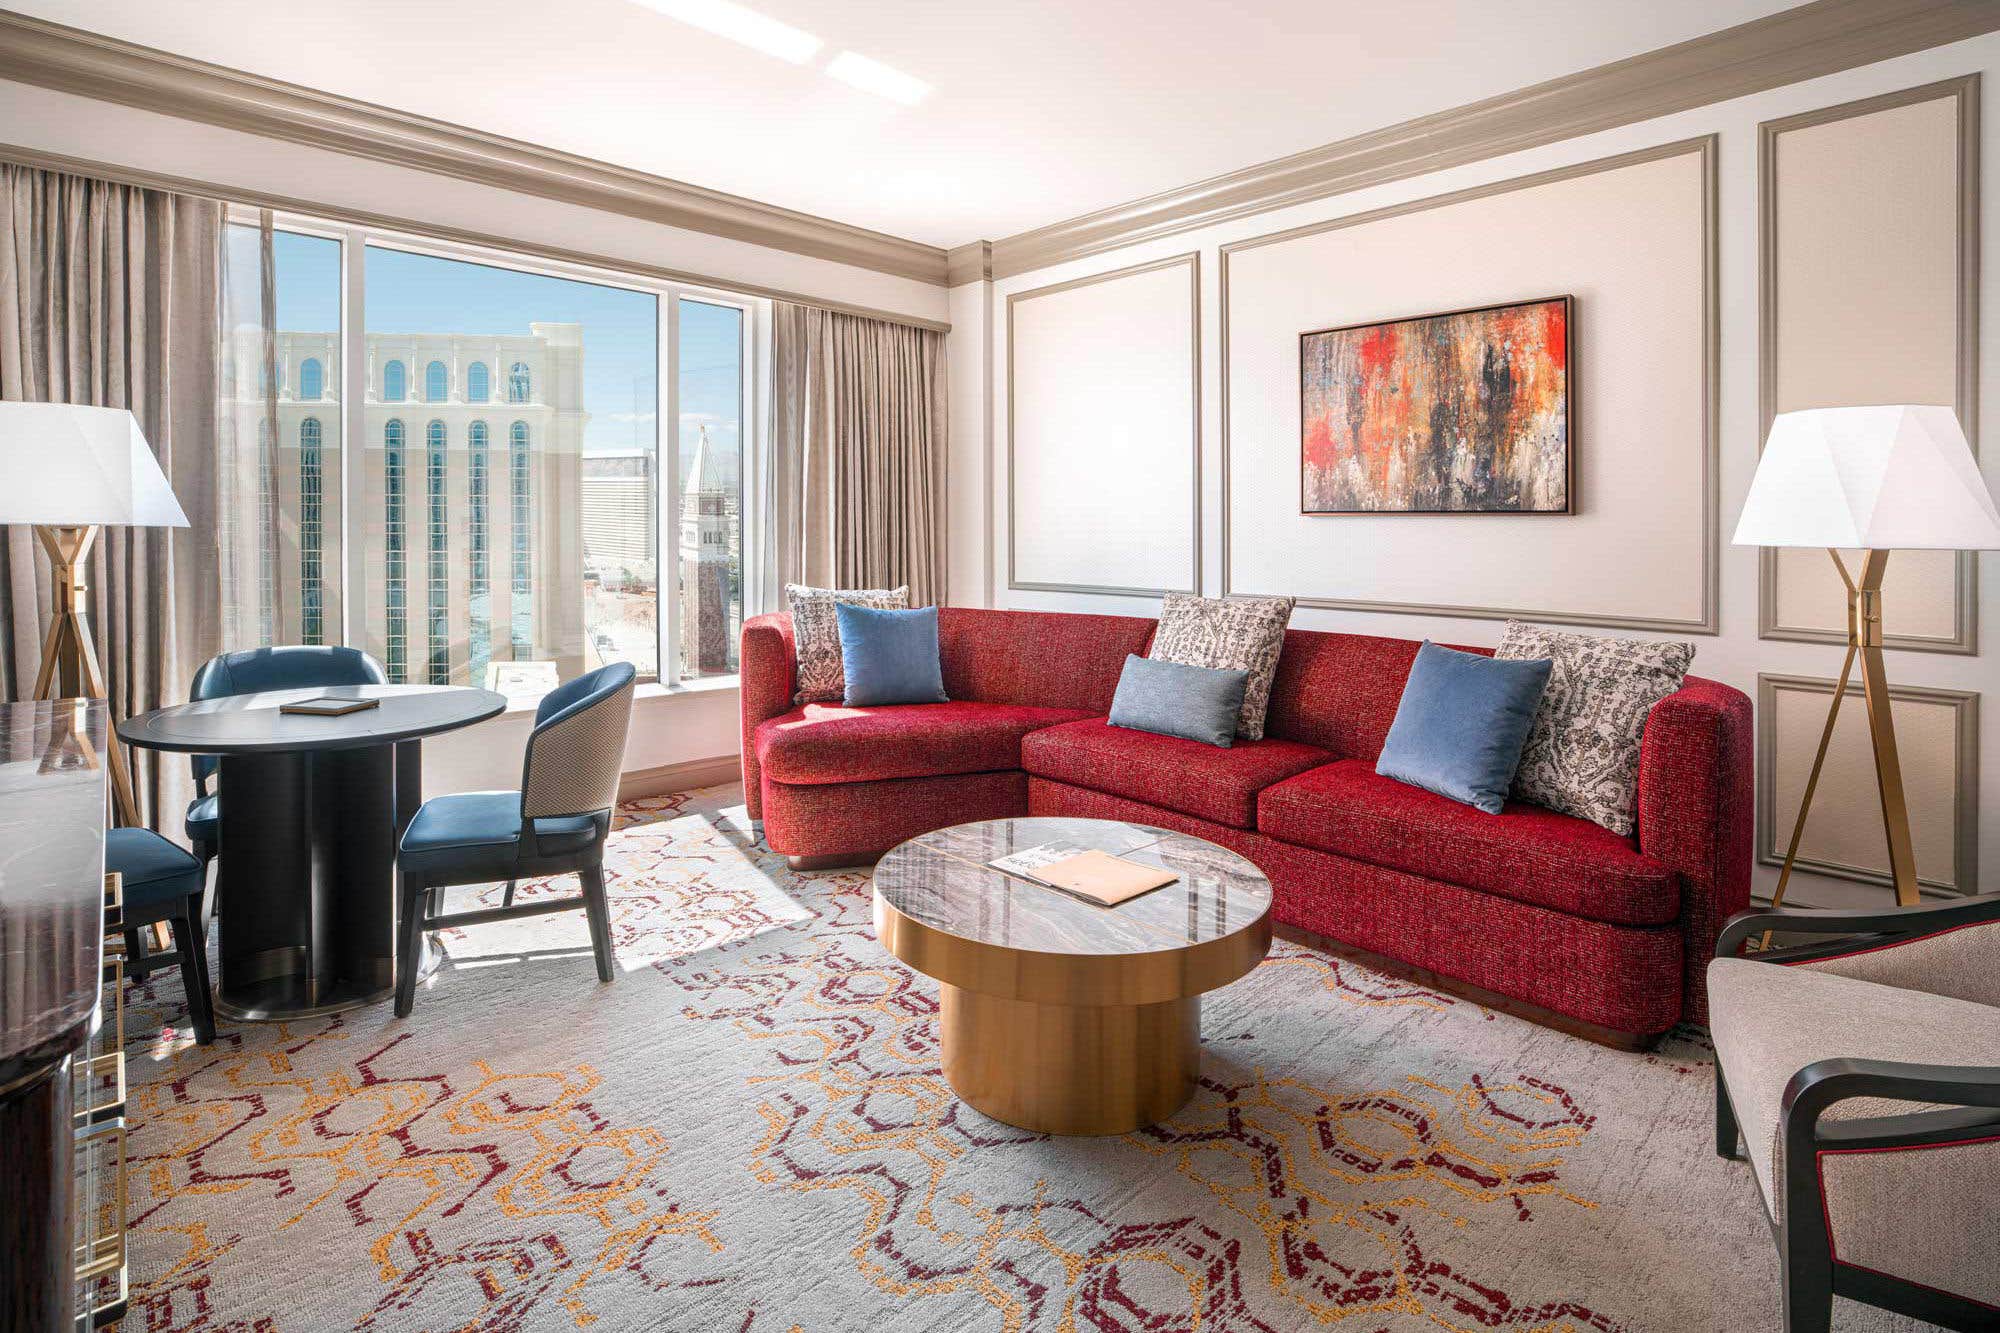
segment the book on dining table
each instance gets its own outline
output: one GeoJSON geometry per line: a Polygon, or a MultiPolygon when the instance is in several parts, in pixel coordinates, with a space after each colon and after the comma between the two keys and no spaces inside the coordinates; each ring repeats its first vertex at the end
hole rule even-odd
{"type": "Polygon", "coordinates": [[[283,703],[279,707],[280,713],[315,716],[340,716],[379,706],[379,699],[345,696],[323,695],[283,703]]]}

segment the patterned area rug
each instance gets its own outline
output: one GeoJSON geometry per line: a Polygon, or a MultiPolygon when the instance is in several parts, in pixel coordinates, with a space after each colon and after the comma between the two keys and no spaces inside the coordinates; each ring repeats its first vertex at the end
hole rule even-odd
{"type": "MultiPolygon", "coordinates": [[[[620,978],[596,983],[581,912],[445,935],[449,959],[402,1022],[385,1005],[306,1023],[228,1026],[207,1051],[187,1042],[177,975],[157,977],[131,994],[133,1330],[645,1330],[1104,1331],[1774,1329],[1776,1261],[1747,1168],[1711,1154],[1709,1055],[1696,1037],[1679,1037],[1649,1056],[1616,1053],[1284,943],[1249,977],[1206,1001],[1204,1086],[1173,1121],[1119,1139],[1049,1140],[995,1123],[956,1103],[938,1069],[935,984],[903,968],[874,942],[866,874],[797,875],[755,842],[733,786],[628,805],[607,859],[620,978]]],[[[1914,1327],[1842,1302],[1839,1329],[1914,1327]]]]}

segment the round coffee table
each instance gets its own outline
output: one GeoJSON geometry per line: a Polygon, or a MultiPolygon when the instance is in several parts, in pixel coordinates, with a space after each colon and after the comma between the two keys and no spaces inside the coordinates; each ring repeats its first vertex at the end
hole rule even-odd
{"type": "Polygon", "coordinates": [[[874,876],[874,920],[879,941],[902,961],[942,983],[941,1041],[944,1075],[963,1101],[996,1120],[1042,1132],[1067,1135],[1120,1134],[1169,1117],[1192,1096],[1200,1071],[1200,995],[1246,975],[1269,951],[1271,892],[1267,878],[1245,858],[1204,840],[1142,825],[1089,819],[1023,818],[960,825],[906,840],[881,859],[874,876]],[[1178,872],[1176,883],[1107,908],[990,867],[988,861],[1059,840],[1178,872]]]}

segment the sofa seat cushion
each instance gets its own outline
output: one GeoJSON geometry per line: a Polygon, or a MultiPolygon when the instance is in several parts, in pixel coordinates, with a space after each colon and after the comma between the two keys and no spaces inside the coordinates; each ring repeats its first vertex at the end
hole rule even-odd
{"type": "Polygon", "coordinates": [[[1333,756],[1318,747],[1268,737],[1223,748],[1185,739],[1111,726],[1103,719],[1090,719],[1037,732],[1022,743],[1022,766],[1032,775],[1170,809],[1232,827],[1253,828],[1258,793],[1270,785],[1327,762],[1333,756]]]}
{"type": "MultiPolygon", "coordinates": [[[[2000,1010],[1973,1002],[1752,959],[1724,958],[1709,961],[1707,975],[1711,1031],[1718,1061],[1766,1207],[1775,1219],[1782,1213],[1780,1120],[1785,1089],[1798,1071],[1821,1059],[1840,1058],[1957,1066],[2000,1066],[2000,1010]]],[[[1873,1098],[1838,1101],[1822,1113],[1821,1122],[1894,1115],[1933,1108],[1927,1104],[1873,1098]]],[[[1911,1154],[1901,1154],[1912,1172],[1938,1172],[1971,1167],[1967,1153],[1911,1154]]],[[[1838,1215],[1847,1203],[1830,1187],[1826,1202],[1838,1215]]],[[[1877,1213],[1889,1225],[1897,1214],[1877,1213]]]]}
{"type": "Polygon", "coordinates": [[[1606,922],[1629,925],[1673,923],[1680,914],[1681,884],[1675,872],[1639,852],[1632,841],[1589,821],[1520,802],[1508,801],[1499,815],[1490,814],[1381,775],[1363,760],[1342,760],[1299,775],[1265,790],[1258,803],[1257,829],[1280,840],[1606,922]]]}
{"type": "Polygon", "coordinates": [[[774,781],[797,784],[826,784],[1020,769],[1023,737],[1040,729],[1090,716],[1079,710],[960,701],[864,707],[812,703],[764,721],[755,729],[756,756],[764,774],[774,781]]]}

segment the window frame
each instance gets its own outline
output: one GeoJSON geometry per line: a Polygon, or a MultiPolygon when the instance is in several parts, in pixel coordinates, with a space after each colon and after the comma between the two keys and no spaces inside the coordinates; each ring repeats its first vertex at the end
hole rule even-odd
{"type": "MultiPolygon", "coordinates": [[[[272,227],[341,241],[340,409],[335,478],[321,478],[339,493],[340,586],[335,593],[338,615],[326,617],[324,640],[346,644],[360,642],[368,573],[364,544],[355,540],[365,505],[365,469],[347,463],[367,457],[366,422],[370,391],[365,304],[367,254],[371,247],[638,292],[655,299],[657,361],[653,477],[657,675],[640,678],[670,690],[694,683],[707,687],[734,685],[737,674],[683,677],[680,656],[682,585],[678,546],[681,482],[679,452],[679,312],[683,297],[743,311],[738,416],[741,587],[745,619],[760,605],[766,573],[759,555],[767,543],[761,519],[769,394],[770,298],[694,282],[670,280],[364,224],[348,224],[304,214],[273,212],[272,227]]],[[[501,468],[511,446],[512,365],[489,367],[489,395],[484,405],[494,408],[487,476],[489,509],[511,496],[511,468],[501,468]]],[[[416,395],[411,364],[404,362],[404,396],[395,403],[404,425],[403,494],[406,582],[416,426],[429,395],[416,395]]],[[[259,210],[230,204],[227,222],[258,224],[259,210]]],[[[511,554],[488,545],[489,563],[507,557],[511,579],[511,554]]],[[[492,647],[500,646],[500,627],[494,626],[492,647]]],[[[529,401],[537,387],[530,367],[529,401]]]]}

